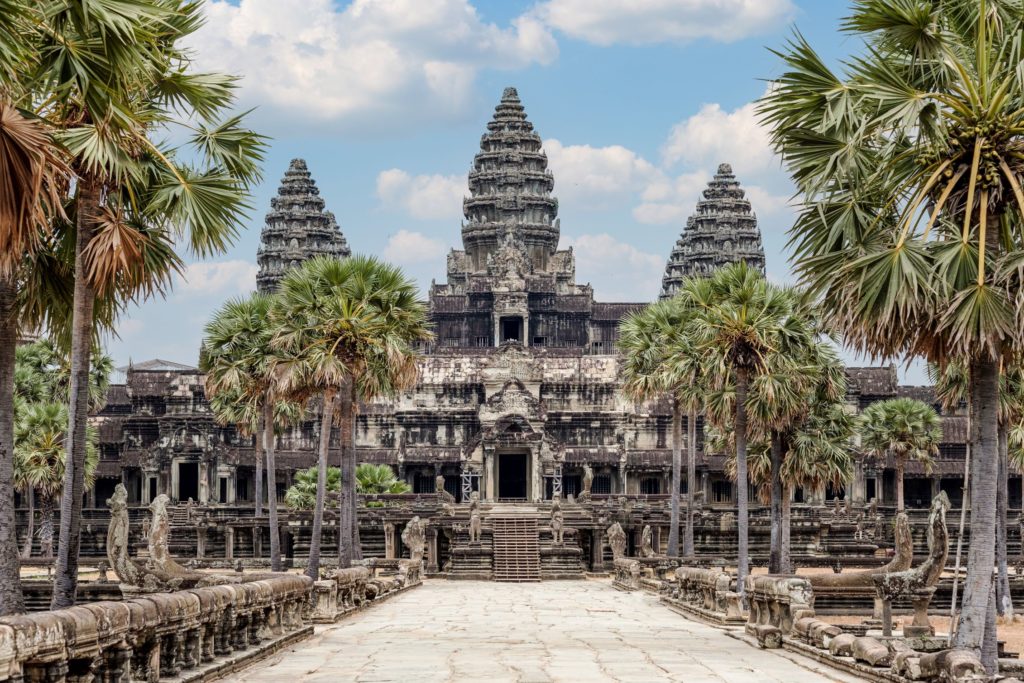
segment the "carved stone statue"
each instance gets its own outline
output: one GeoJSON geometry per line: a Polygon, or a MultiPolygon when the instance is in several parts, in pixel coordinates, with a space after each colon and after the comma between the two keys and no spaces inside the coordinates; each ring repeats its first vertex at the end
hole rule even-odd
{"type": "Polygon", "coordinates": [[[563,545],[564,541],[564,514],[561,508],[560,496],[555,496],[553,499],[551,520],[550,524],[554,544],[559,545],[563,545]]]}
{"type": "Polygon", "coordinates": [[[435,479],[435,491],[440,501],[444,504],[454,504],[455,500],[454,496],[445,490],[445,480],[444,476],[438,475],[435,479]]]}
{"type": "Polygon", "coordinates": [[[653,548],[653,533],[650,525],[645,525],[642,530],[641,539],[641,557],[655,557],[655,552],[653,548]]]}
{"type": "Polygon", "coordinates": [[[627,540],[625,532],[619,523],[615,522],[608,528],[607,533],[609,545],[612,551],[614,561],[623,558],[625,555],[627,540]]]}
{"type": "Polygon", "coordinates": [[[470,507],[469,537],[470,543],[477,544],[481,543],[482,531],[482,521],[480,507],[479,496],[471,498],[470,507]]]}
{"type": "Polygon", "coordinates": [[[178,589],[182,581],[182,577],[172,577],[163,572],[151,570],[139,565],[129,555],[129,521],[127,509],[127,491],[124,485],[120,483],[116,485],[114,495],[106,501],[111,510],[111,519],[108,528],[106,547],[108,561],[122,585],[130,589],[152,592],[178,589]]]}
{"type": "Polygon", "coordinates": [[[869,518],[873,519],[878,513],[878,503],[876,497],[872,497],[869,502],[867,513],[869,518]]]}
{"type": "Polygon", "coordinates": [[[593,472],[592,467],[588,464],[583,464],[583,474],[581,490],[577,499],[578,502],[583,503],[589,502],[591,498],[591,492],[593,481],[593,472]]]}
{"type": "Polygon", "coordinates": [[[905,595],[911,597],[914,609],[913,625],[904,626],[904,634],[910,636],[933,635],[934,631],[928,619],[927,611],[937,583],[944,569],[948,554],[948,532],[946,522],[946,513],[951,505],[946,494],[943,490],[932,501],[928,523],[927,537],[929,552],[928,557],[917,567],[903,571],[881,574],[873,577],[879,597],[888,603],[898,596],[905,595]]]}
{"type": "Polygon", "coordinates": [[[170,521],[167,506],[171,500],[166,494],[160,494],[154,499],[149,508],[152,513],[152,519],[148,541],[149,557],[147,564],[148,568],[162,571],[172,575],[185,575],[188,571],[172,559],[169,550],[169,541],[170,521]]]}
{"type": "Polygon", "coordinates": [[[425,546],[425,526],[418,516],[414,516],[406,525],[401,536],[403,543],[409,548],[411,560],[423,561],[425,546]]]}

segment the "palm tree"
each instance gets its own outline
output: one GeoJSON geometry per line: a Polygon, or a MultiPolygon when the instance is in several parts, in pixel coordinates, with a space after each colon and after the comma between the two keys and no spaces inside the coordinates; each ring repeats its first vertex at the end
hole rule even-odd
{"type": "MultiPolygon", "coordinates": [[[[66,450],[64,442],[67,426],[67,407],[59,403],[48,402],[31,404],[20,414],[16,431],[15,466],[14,482],[16,488],[35,497],[39,502],[41,513],[41,523],[39,533],[41,551],[45,558],[52,558],[54,533],[53,515],[55,503],[59,500],[63,487],[66,459],[66,450]]],[[[88,432],[89,446],[85,469],[87,488],[92,486],[99,459],[96,447],[97,434],[91,426],[88,432]]]]}
{"type": "Polygon", "coordinates": [[[368,463],[362,463],[356,469],[356,491],[361,494],[399,494],[408,493],[411,489],[407,482],[398,479],[391,466],[384,464],[376,465],[368,463]]]}
{"type": "Polygon", "coordinates": [[[41,4],[19,0],[3,0],[0,4],[0,616],[23,611],[24,603],[21,589],[14,507],[14,388],[15,354],[22,322],[18,300],[20,272],[23,262],[33,254],[49,229],[50,219],[60,212],[62,188],[66,186],[68,170],[48,128],[40,121],[23,114],[19,109],[30,98],[27,71],[35,64],[37,53],[31,40],[33,26],[42,10],[41,4]]]}
{"type": "MultiPolygon", "coordinates": [[[[667,548],[668,556],[677,556],[679,552],[679,534],[682,422],[684,403],[680,395],[696,386],[695,378],[682,378],[677,370],[699,366],[686,328],[688,321],[686,313],[694,310],[685,306],[681,298],[657,302],[627,316],[621,324],[618,346],[623,353],[623,393],[636,401],[648,401],[668,393],[672,408],[672,480],[670,529],[667,548]]],[[[690,557],[693,553],[692,504],[695,461],[693,443],[692,439],[688,443],[688,509],[683,554],[690,557]]],[[[689,421],[691,427],[695,421],[691,410],[689,421]]]]}
{"type": "Polygon", "coordinates": [[[908,460],[918,461],[930,472],[941,438],[941,427],[939,417],[932,407],[918,400],[903,397],[872,403],[861,413],[859,428],[862,447],[866,454],[876,458],[892,457],[895,463],[897,492],[897,512],[904,512],[904,471],[908,460]]]}
{"type": "MultiPolygon", "coordinates": [[[[344,568],[361,556],[355,519],[355,420],[359,402],[393,395],[413,385],[418,374],[413,344],[430,338],[424,305],[417,299],[416,286],[400,270],[372,257],[354,256],[341,261],[326,257],[314,258],[288,273],[282,281],[272,319],[278,329],[273,344],[281,350],[282,358],[274,362],[283,393],[304,397],[319,393],[322,409],[319,456],[320,482],[326,482],[326,464],[333,414],[341,413],[342,483],[339,505],[339,562],[344,568]]],[[[323,506],[319,499],[314,511],[313,536],[307,573],[313,577],[318,572],[323,506]]]]}
{"type": "Polygon", "coordinates": [[[737,579],[741,588],[748,569],[748,497],[747,484],[748,395],[751,382],[766,370],[768,355],[779,347],[795,303],[792,294],[769,283],[743,261],[718,270],[710,279],[696,285],[689,295],[697,310],[694,321],[696,349],[708,359],[705,375],[721,386],[731,385],[734,389],[732,426],[735,433],[738,548],[737,579]]]}
{"type": "MultiPolygon", "coordinates": [[[[835,74],[799,34],[779,54],[786,68],[759,106],[774,142],[804,199],[791,235],[798,276],[823,302],[829,321],[854,349],[877,356],[919,355],[938,365],[957,359],[969,367],[972,425],[971,539],[964,601],[955,645],[979,651],[996,640],[985,628],[994,562],[996,493],[998,474],[998,393],[1000,360],[1021,342],[1021,273],[1010,265],[1024,245],[1024,161],[1018,151],[1024,139],[1024,84],[1018,76],[1024,13],[1019,3],[961,0],[910,6],[877,0],[857,0],[844,28],[868,46],[863,57],[843,65],[845,73],[835,74]]],[[[994,649],[984,649],[986,667],[995,671],[994,649]]]]}
{"type": "Polygon", "coordinates": [[[220,117],[232,104],[234,79],[219,74],[197,73],[190,69],[192,55],[182,44],[202,24],[201,5],[183,0],[137,0],[129,3],[47,3],[30,32],[37,60],[31,76],[39,89],[33,100],[40,116],[53,127],[75,177],[73,217],[74,286],[70,330],[71,366],[68,452],[52,608],[74,605],[77,582],[78,553],[86,446],[87,390],[97,298],[112,295],[121,302],[163,291],[181,262],[173,247],[179,241],[201,257],[228,247],[242,222],[250,185],[258,179],[263,139],[244,128],[241,116],[220,117]],[[171,128],[184,128],[188,150],[153,141],[171,128]]]}
{"type": "Polygon", "coordinates": [[[265,454],[269,483],[268,507],[272,571],[282,571],[276,487],[275,428],[287,414],[297,412],[294,406],[290,407],[275,395],[275,380],[271,367],[274,351],[270,344],[275,330],[268,322],[273,303],[273,295],[255,293],[248,297],[228,301],[207,324],[200,365],[206,374],[206,387],[211,399],[211,407],[219,421],[236,425],[245,434],[256,433],[256,490],[255,515],[260,518],[263,483],[263,459],[265,454]]]}
{"type": "MultiPolygon", "coordinates": [[[[295,472],[293,484],[286,490],[285,503],[289,509],[298,510],[312,510],[316,508],[317,502],[319,475],[317,466],[295,472]]],[[[337,467],[327,467],[326,485],[324,489],[326,493],[338,493],[341,489],[341,469],[337,467]]]]}

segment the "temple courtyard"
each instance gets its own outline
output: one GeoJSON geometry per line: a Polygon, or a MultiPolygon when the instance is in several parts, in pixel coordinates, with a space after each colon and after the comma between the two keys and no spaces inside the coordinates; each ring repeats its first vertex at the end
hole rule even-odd
{"type": "Polygon", "coordinates": [[[515,584],[460,581],[433,581],[328,627],[318,628],[314,637],[235,675],[231,680],[301,683],[414,681],[418,683],[487,681],[546,682],[579,681],[649,682],[654,681],[792,683],[843,682],[861,680],[779,650],[762,650],[746,641],[742,628],[726,630],[687,619],[660,604],[656,596],[643,592],[626,593],[613,590],[607,580],[515,584]]]}

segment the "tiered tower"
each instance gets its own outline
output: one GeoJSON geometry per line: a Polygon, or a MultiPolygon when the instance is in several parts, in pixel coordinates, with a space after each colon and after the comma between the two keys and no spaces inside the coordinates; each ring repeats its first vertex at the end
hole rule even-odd
{"type": "Polygon", "coordinates": [[[349,256],[351,252],[333,214],[325,209],[325,203],[303,159],[293,159],[283,178],[276,197],[271,199],[271,210],[266,215],[257,256],[258,267],[257,286],[259,292],[273,292],[287,270],[315,256],[326,255],[341,258],[349,256]]]}
{"type": "Polygon", "coordinates": [[[726,264],[742,261],[764,273],[765,258],[761,236],[755,215],[729,164],[722,163],[703,193],[703,198],[698,202],[695,213],[688,218],[686,226],[676,243],[667,263],[663,283],[661,298],[668,298],[674,295],[686,277],[708,275],[726,264]]]}
{"type": "Polygon", "coordinates": [[[546,271],[549,259],[556,251],[559,239],[558,202],[551,194],[554,184],[553,176],[547,167],[547,157],[541,149],[541,139],[527,118],[516,89],[506,88],[485,133],[481,139],[480,152],[476,154],[468,179],[471,196],[464,200],[464,214],[467,221],[462,228],[463,241],[472,273],[487,271],[487,257],[497,252],[509,233],[524,246],[536,271],[546,271]]]}

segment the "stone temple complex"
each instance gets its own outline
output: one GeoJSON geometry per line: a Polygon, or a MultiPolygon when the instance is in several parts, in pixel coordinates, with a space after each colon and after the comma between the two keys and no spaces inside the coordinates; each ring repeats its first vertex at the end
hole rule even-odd
{"type": "MultiPolygon", "coordinates": [[[[478,497],[484,506],[524,503],[544,519],[552,499],[628,502],[623,523],[637,544],[641,519],[655,525],[654,544],[664,544],[671,466],[671,411],[666,402],[634,403],[621,394],[620,363],[615,347],[620,319],[648,302],[607,303],[595,301],[591,285],[576,282],[573,251],[558,248],[560,230],[556,184],[540,140],[514,88],[507,88],[487,125],[469,173],[469,196],[465,198],[461,248],[449,251],[446,282],[431,285],[428,310],[437,336],[421,353],[419,385],[398,399],[363,405],[357,421],[358,462],[390,465],[418,497],[442,495],[459,505],[478,497]]],[[[251,511],[256,489],[253,440],[215,422],[204,393],[204,378],[196,368],[165,361],[151,361],[126,367],[124,381],[111,386],[105,407],[93,417],[100,439],[101,464],[87,507],[100,507],[123,482],[129,505],[148,505],[162,494],[181,504],[191,500],[228,524],[211,525],[206,547],[229,545],[231,557],[256,556],[265,545],[251,511]]],[[[729,164],[721,164],[668,257],[661,296],[670,295],[687,275],[704,274],[739,258],[763,270],[764,254],[755,214],[729,164]]],[[[316,254],[346,257],[351,251],[302,159],[291,162],[267,216],[258,253],[258,289],[272,292],[285,270],[316,254]]],[[[913,462],[907,466],[906,497],[909,506],[924,509],[941,489],[959,505],[967,418],[960,413],[943,415],[944,439],[930,475],[913,462]]],[[[574,572],[603,563],[605,529],[613,511],[575,508],[564,519],[576,555],[545,554],[547,573],[574,572]]],[[[262,482],[263,492],[282,498],[296,471],[315,465],[319,420],[312,414],[299,426],[278,436],[276,478],[262,482]]],[[[796,491],[795,502],[819,502],[847,495],[855,502],[893,504],[896,489],[893,462],[860,464],[850,490],[796,491]]],[[[848,368],[850,411],[888,397],[911,396],[936,404],[931,388],[899,386],[893,367],[848,368]]],[[[494,558],[458,554],[463,522],[456,519],[429,525],[434,570],[490,576],[494,558]]],[[[723,456],[705,451],[698,417],[697,481],[679,483],[684,494],[692,490],[709,509],[729,509],[734,499],[723,456]]],[[[402,526],[413,510],[367,509],[362,536],[370,554],[395,545],[394,525],[402,526]]],[[[303,523],[288,525],[289,553],[301,557],[309,534],[303,523]]],[[[82,546],[99,553],[101,527],[82,546]]],[[[1011,484],[1011,506],[1019,504],[1019,486],[1011,484]]],[[[182,543],[193,548],[197,540],[187,535],[182,543]]]]}

